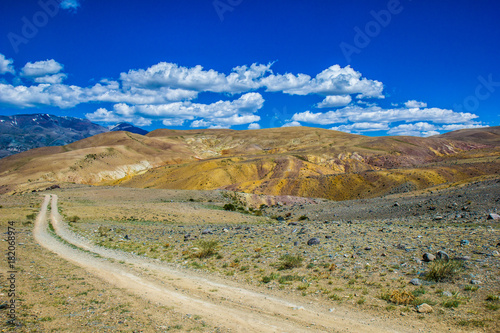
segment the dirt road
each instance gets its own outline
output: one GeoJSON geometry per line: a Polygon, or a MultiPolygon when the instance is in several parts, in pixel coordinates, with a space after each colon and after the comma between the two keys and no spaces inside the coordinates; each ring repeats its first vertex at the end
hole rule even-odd
{"type": "Polygon", "coordinates": [[[298,304],[261,293],[245,289],[226,281],[206,278],[172,268],[165,264],[142,257],[103,248],[95,245],[71,231],[67,224],[63,222],[57,208],[58,199],[57,195],[46,195],[41,209],[36,221],[33,234],[39,244],[70,262],[82,267],[99,278],[117,287],[139,296],[159,306],[173,307],[177,312],[195,314],[201,316],[212,325],[231,332],[410,332],[415,330],[396,323],[391,323],[384,319],[372,318],[360,313],[350,313],[338,310],[331,312],[327,309],[318,308],[313,304],[298,304]],[[50,218],[55,234],[50,231],[47,219],[49,203],[51,203],[50,218]]]}

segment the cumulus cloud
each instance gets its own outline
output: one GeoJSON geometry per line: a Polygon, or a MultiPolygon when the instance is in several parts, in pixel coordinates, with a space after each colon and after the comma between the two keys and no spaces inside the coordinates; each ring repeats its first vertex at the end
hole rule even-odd
{"type": "Polygon", "coordinates": [[[251,130],[259,129],[261,128],[259,124],[257,123],[251,123],[250,125],[249,123],[248,129],[251,130]]]}
{"type": "Polygon", "coordinates": [[[60,8],[71,11],[76,12],[80,6],[80,4],[79,0],[62,0],[60,4],[60,8]]]}
{"type": "Polygon", "coordinates": [[[462,129],[466,129],[481,128],[490,127],[486,125],[471,123],[473,124],[457,124],[443,125],[440,129],[444,131],[453,131],[462,129]]]}
{"type": "Polygon", "coordinates": [[[0,74],[4,74],[8,73],[15,74],[15,71],[13,65],[13,61],[12,59],[8,59],[2,54],[0,54],[0,74]]]}
{"type": "Polygon", "coordinates": [[[24,77],[28,77],[33,78],[40,77],[57,74],[63,69],[63,65],[62,65],[53,59],[49,59],[51,60],[39,61],[33,63],[29,62],[21,69],[20,75],[24,77]]]}
{"type": "Polygon", "coordinates": [[[131,123],[137,126],[147,126],[151,125],[152,121],[151,119],[147,119],[142,117],[138,117],[133,115],[120,114],[119,112],[116,112],[118,107],[115,104],[115,111],[109,111],[104,108],[100,108],[93,113],[89,114],[86,114],[86,118],[93,122],[108,123],[115,123],[126,122],[131,123]]]}
{"type": "Polygon", "coordinates": [[[264,100],[259,93],[247,93],[238,99],[231,101],[220,101],[210,104],[206,104],[186,102],[178,102],[166,104],[154,105],[128,105],[123,103],[115,104],[113,110],[99,109],[96,112],[85,115],[89,120],[105,122],[115,122],[115,119],[138,117],[161,120],[167,126],[181,126],[187,121],[192,121],[190,127],[230,127],[236,125],[240,125],[254,123],[260,121],[260,116],[254,114],[264,105],[264,100]]]}
{"type": "Polygon", "coordinates": [[[305,74],[300,74],[270,75],[262,79],[263,86],[267,87],[267,91],[281,91],[288,94],[299,95],[317,94],[326,96],[333,95],[347,95],[356,94],[358,98],[384,98],[382,93],[383,89],[383,84],[379,81],[362,78],[361,73],[356,71],[349,66],[343,68],[338,65],[334,65],[323,71],[313,78],[305,74]]]}
{"type": "Polygon", "coordinates": [[[415,100],[409,100],[403,105],[408,108],[423,108],[427,107],[427,103],[421,102],[419,102],[415,100]]]}
{"type": "Polygon", "coordinates": [[[438,128],[433,124],[425,122],[419,122],[412,124],[402,124],[392,128],[388,132],[388,134],[396,135],[417,136],[430,136],[440,134],[437,130],[438,128]]]}
{"type": "MultiPolygon", "coordinates": [[[[205,69],[201,66],[187,67],[172,63],[162,62],[145,69],[135,69],[120,74],[118,79],[103,79],[99,83],[86,87],[64,84],[67,75],[63,72],[64,66],[52,58],[44,61],[28,62],[10,84],[3,77],[0,83],[0,104],[25,108],[48,106],[63,108],[71,108],[83,103],[113,103],[112,109],[98,106],[96,111],[86,115],[92,121],[110,123],[125,121],[140,125],[149,125],[153,121],[160,121],[166,126],[179,126],[225,128],[237,125],[247,125],[250,130],[259,128],[260,117],[257,113],[264,105],[264,98],[257,90],[269,93],[280,93],[292,95],[323,95],[323,100],[314,106],[319,109],[336,108],[323,112],[306,111],[295,113],[292,117],[286,116],[285,126],[300,126],[304,123],[330,126],[334,129],[354,132],[387,131],[391,134],[401,135],[412,133],[427,135],[440,131],[479,127],[482,123],[473,121],[479,117],[475,114],[436,108],[429,108],[426,103],[409,99],[403,106],[393,105],[387,109],[374,104],[374,99],[384,98],[382,82],[365,78],[351,67],[331,66],[313,77],[302,73],[274,73],[271,69],[273,63],[236,66],[228,74],[211,69],[205,69]],[[243,94],[233,100],[222,100],[209,104],[195,103],[198,96],[206,92],[228,95],[243,94]],[[399,124],[391,129],[393,123],[399,124]]],[[[0,74],[16,73],[12,60],[0,54],[0,74]]],[[[62,1],[71,8],[78,9],[78,2],[62,1]]]]}
{"type": "Polygon", "coordinates": [[[62,108],[68,108],[73,107],[80,103],[82,98],[83,90],[82,88],[75,86],[42,84],[31,86],[16,86],[0,83],[0,104],[6,104],[24,108],[28,107],[47,106],[54,106],[62,108]]]}
{"type": "Polygon", "coordinates": [[[63,73],[58,73],[60,74],[51,75],[47,75],[39,77],[34,78],[34,80],[36,83],[40,83],[57,84],[62,83],[67,77],[67,75],[63,73]]]}
{"type": "Polygon", "coordinates": [[[385,131],[389,130],[389,125],[386,123],[375,123],[365,122],[361,122],[359,123],[355,123],[346,125],[342,125],[330,128],[330,129],[340,131],[352,133],[351,132],[361,133],[359,132],[381,131],[385,131]]]}
{"type": "Polygon", "coordinates": [[[356,94],[358,98],[383,98],[382,92],[383,86],[381,82],[366,79],[358,72],[354,70],[349,66],[343,68],[338,65],[334,65],[323,71],[313,78],[305,74],[273,74],[271,69],[272,63],[266,65],[254,63],[250,66],[240,66],[233,68],[229,75],[211,69],[206,70],[200,65],[190,68],[171,63],[163,62],[145,69],[131,70],[127,73],[121,73],[120,78],[125,87],[136,87],[151,88],[166,87],[200,91],[235,93],[241,93],[263,88],[270,92],[283,92],[287,94],[298,95],[318,94],[327,96],[332,95],[343,95],[356,94]]]}
{"type": "Polygon", "coordinates": [[[240,93],[260,88],[259,78],[270,71],[271,64],[265,65],[253,64],[250,66],[241,66],[233,68],[232,72],[227,76],[212,69],[208,70],[204,70],[202,66],[198,65],[190,68],[176,65],[178,64],[163,62],[145,69],[131,70],[127,73],[121,73],[120,78],[125,87],[133,87],[152,88],[167,87],[175,89],[182,89],[198,91],[236,93],[240,93]]]}
{"type": "Polygon", "coordinates": [[[352,100],[351,96],[349,95],[341,95],[339,96],[327,96],[322,102],[317,105],[317,108],[328,108],[345,106],[349,104],[352,100]]]}
{"type": "Polygon", "coordinates": [[[292,118],[293,120],[325,125],[338,123],[353,122],[382,122],[389,123],[402,121],[407,122],[429,121],[435,123],[447,124],[460,123],[467,123],[479,116],[470,113],[456,112],[451,110],[436,108],[414,109],[400,108],[388,109],[384,109],[378,106],[363,107],[358,105],[346,107],[335,111],[313,113],[309,111],[294,114],[292,118]]]}
{"type": "Polygon", "coordinates": [[[296,121],[293,121],[285,123],[282,127],[298,127],[302,126],[300,122],[296,121]]]}

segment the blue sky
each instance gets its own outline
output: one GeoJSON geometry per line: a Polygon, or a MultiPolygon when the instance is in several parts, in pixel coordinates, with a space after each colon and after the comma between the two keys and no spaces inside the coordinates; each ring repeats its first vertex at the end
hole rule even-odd
{"type": "Polygon", "coordinates": [[[0,114],[47,113],[85,118],[104,125],[126,121],[149,130],[166,127],[175,129],[214,128],[252,129],[288,126],[307,126],[327,128],[367,135],[411,135],[428,136],[456,129],[499,125],[500,85],[500,26],[498,1],[351,0],[339,1],[178,0],[174,1],[78,0],[1,0],[0,5],[0,114]]]}

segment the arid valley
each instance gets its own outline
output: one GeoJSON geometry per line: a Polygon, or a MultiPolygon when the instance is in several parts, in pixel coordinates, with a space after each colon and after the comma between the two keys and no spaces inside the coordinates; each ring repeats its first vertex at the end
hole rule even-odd
{"type": "MultiPolygon", "coordinates": [[[[199,131],[158,130],[144,136],[125,132],[105,133],[64,146],[41,148],[6,157],[0,165],[0,213],[4,233],[15,229],[16,259],[16,320],[1,322],[3,331],[36,332],[197,332],[498,332],[500,316],[500,218],[497,214],[500,201],[500,164],[498,128],[464,130],[429,138],[401,137],[368,137],[312,128],[295,128],[252,131],[207,130],[199,131]]],[[[8,302],[9,285],[2,285],[2,301],[8,302]]],[[[2,276],[8,276],[9,267],[2,265],[2,276]]]]}

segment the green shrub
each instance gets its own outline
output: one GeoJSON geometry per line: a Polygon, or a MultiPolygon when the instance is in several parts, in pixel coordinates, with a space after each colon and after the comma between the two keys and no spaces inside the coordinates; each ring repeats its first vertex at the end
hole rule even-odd
{"type": "Polygon", "coordinates": [[[284,275],[279,278],[279,283],[281,284],[285,284],[289,283],[293,281],[301,281],[302,279],[302,277],[297,275],[284,275]]]}
{"type": "Polygon", "coordinates": [[[303,261],[303,258],[299,255],[294,256],[292,255],[286,254],[281,257],[280,260],[281,261],[279,267],[277,268],[281,270],[297,268],[301,266],[303,261]]]}
{"type": "Polygon", "coordinates": [[[199,258],[200,259],[207,258],[216,254],[217,253],[216,248],[217,250],[218,242],[216,241],[203,241],[205,240],[198,242],[198,246],[200,249],[199,251],[193,254],[193,257],[199,258]]]}
{"type": "Polygon", "coordinates": [[[224,210],[229,211],[236,211],[236,207],[233,204],[229,203],[227,205],[226,203],[223,207],[224,210]]]}
{"type": "Polygon", "coordinates": [[[78,222],[80,219],[80,217],[75,215],[70,217],[69,216],[68,221],[71,222],[75,223],[78,222]]]}
{"type": "Polygon", "coordinates": [[[453,260],[446,261],[444,260],[435,260],[429,265],[429,269],[425,276],[426,280],[438,282],[451,281],[455,280],[460,272],[464,269],[463,263],[461,261],[453,260]]]}
{"type": "Polygon", "coordinates": [[[268,276],[264,276],[262,279],[263,284],[264,283],[267,283],[271,282],[271,281],[279,278],[279,274],[275,273],[273,273],[268,276]]]}

